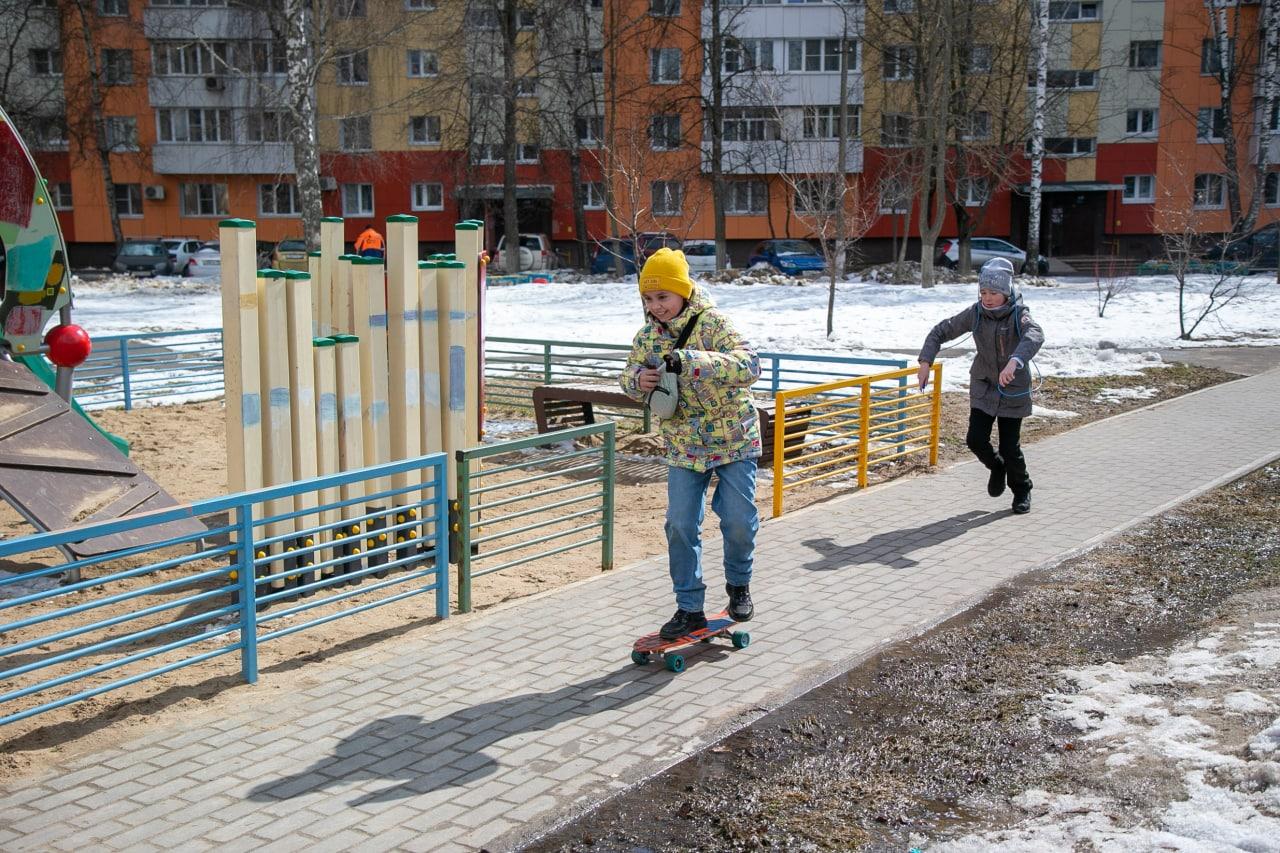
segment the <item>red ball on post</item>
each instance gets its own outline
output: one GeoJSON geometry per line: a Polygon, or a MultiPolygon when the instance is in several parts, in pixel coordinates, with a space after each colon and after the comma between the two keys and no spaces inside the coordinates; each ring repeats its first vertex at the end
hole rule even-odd
{"type": "Polygon", "coordinates": [[[48,349],[48,358],[55,366],[71,368],[77,367],[86,360],[93,348],[89,335],[82,327],[72,324],[55,325],[46,335],[44,341],[48,349]]]}

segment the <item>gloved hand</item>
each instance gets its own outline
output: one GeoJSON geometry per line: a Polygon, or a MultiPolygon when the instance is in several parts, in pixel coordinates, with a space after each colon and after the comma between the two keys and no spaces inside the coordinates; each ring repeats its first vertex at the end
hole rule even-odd
{"type": "Polygon", "coordinates": [[[669,373],[681,374],[683,366],[678,352],[674,352],[663,356],[663,360],[669,373]]]}

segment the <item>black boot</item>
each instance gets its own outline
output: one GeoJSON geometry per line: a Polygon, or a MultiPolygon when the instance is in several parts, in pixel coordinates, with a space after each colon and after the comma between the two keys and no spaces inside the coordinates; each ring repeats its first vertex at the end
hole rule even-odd
{"type": "Polygon", "coordinates": [[[989,466],[990,472],[987,487],[988,495],[994,498],[1000,496],[1005,492],[1006,471],[1006,467],[1002,458],[998,454],[994,460],[994,464],[989,466]]]}
{"type": "Polygon", "coordinates": [[[707,626],[705,615],[702,611],[690,612],[678,608],[673,617],[661,627],[659,634],[662,639],[671,640],[682,637],[707,626]]]}
{"type": "Polygon", "coordinates": [[[1029,491],[1020,493],[1015,491],[1011,509],[1014,514],[1025,514],[1029,512],[1031,505],[1029,491]]]}
{"type": "Polygon", "coordinates": [[[738,586],[726,583],[726,591],[729,596],[729,603],[727,609],[730,618],[737,622],[747,622],[754,616],[754,609],[748,585],[738,586]]]}

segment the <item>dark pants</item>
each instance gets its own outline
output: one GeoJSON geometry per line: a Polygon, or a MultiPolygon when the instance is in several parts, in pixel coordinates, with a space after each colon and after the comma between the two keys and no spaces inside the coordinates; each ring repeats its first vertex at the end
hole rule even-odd
{"type": "Polygon", "coordinates": [[[1026,461],[1020,446],[1021,417],[995,417],[975,408],[971,408],[966,445],[988,469],[995,470],[1002,464],[1005,468],[1008,487],[1017,495],[1030,491],[1032,484],[1027,471],[1026,461]],[[998,450],[991,445],[992,427],[998,424],[998,450]]]}
{"type": "Polygon", "coordinates": [[[366,248],[360,251],[360,256],[363,257],[384,258],[384,249],[366,248]]]}

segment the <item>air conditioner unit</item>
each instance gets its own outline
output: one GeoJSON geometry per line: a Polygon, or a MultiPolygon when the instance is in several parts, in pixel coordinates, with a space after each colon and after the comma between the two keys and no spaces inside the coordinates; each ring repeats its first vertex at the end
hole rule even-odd
{"type": "Polygon", "coordinates": [[[335,176],[320,176],[319,181],[320,189],[323,191],[333,191],[337,190],[338,186],[335,176]]]}
{"type": "Polygon", "coordinates": [[[148,200],[163,200],[165,197],[165,187],[162,185],[144,185],[144,197],[148,200]]]}
{"type": "Polygon", "coordinates": [[[206,90],[213,91],[223,91],[225,87],[224,80],[220,77],[213,76],[204,78],[206,90]]]}

